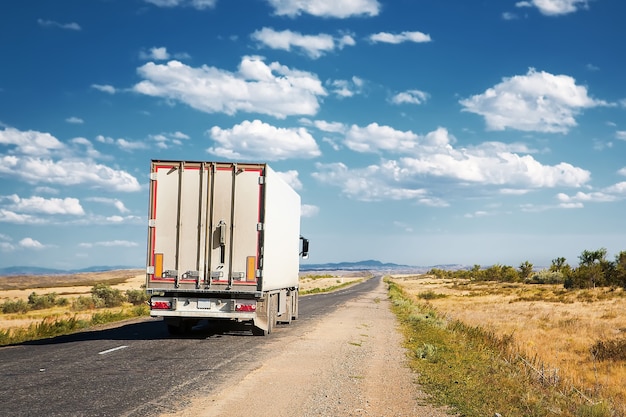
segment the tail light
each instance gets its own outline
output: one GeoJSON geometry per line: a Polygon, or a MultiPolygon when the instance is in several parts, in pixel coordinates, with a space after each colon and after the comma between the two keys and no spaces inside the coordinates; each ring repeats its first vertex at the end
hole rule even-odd
{"type": "Polygon", "coordinates": [[[247,303],[237,303],[235,306],[235,310],[239,312],[255,312],[256,310],[256,303],[251,303],[253,304],[247,303]]]}
{"type": "Polygon", "coordinates": [[[152,301],[151,304],[151,308],[157,310],[167,310],[171,309],[171,302],[169,301],[152,301]]]}

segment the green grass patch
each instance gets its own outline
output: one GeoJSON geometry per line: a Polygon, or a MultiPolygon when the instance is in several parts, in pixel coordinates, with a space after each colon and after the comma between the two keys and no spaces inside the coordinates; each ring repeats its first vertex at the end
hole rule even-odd
{"type": "Polygon", "coordinates": [[[591,415],[601,417],[613,415],[608,407],[593,405],[573,391],[543,382],[524,364],[525,360],[513,349],[513,336],[500,336],[479,327],[473,327],[441,315],[430,305],[417,301],[404,293],[401,287],[387,280],[393,311],[399,319],[405,339],[405,346],[410,353],[409,364],[418,376],[418,381],[430,396],[433,404],[450,407],[453,412],[465,417],[481,417],[494,415],[528,417],[561,416],[570,417],[591,415]]]}

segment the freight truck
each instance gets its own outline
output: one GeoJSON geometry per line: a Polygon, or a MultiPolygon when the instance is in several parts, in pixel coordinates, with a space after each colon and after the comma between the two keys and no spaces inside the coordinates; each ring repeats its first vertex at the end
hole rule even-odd
{"type": "Polygon", "coordinates": [[[150,296],[150,316],[163,318],[171,334],[187,332],[201,320],[225,320],[249,323],[253,334],[264,335],[270,334],[277,323],[289,323],[298,317],[299,283],[299,258],[308,256],[309,241],[300,235],[300,196],[265,163],[234,163],[152,160],[150,176],[146,291],[150,296]]]}

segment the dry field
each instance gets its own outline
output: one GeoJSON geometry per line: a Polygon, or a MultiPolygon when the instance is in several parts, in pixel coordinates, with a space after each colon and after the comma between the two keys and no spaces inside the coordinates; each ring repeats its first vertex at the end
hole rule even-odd
{"type": "Polygon", "coordinates": [[[621,289],[600,288],[589,290],[565,290],[562,285],[542,285],[484,282],[439,279],[425,275],[414,276],[397,276],[392,279],[409,293],[430,304],[439,312],[473,326],[478,326],[502,336],[512,335],[515,346],[522,355],[528,359],[528,366],[532,366],[549,383],[558,383],[567,388],[579,390],[579,394],[590,399],[611,398],[622,412],[626,412],[626,360],[598,360],[592,353],[592,346],[599,341],[626,341],[626,293],[621,289]]]}
{"type": "MultiPolygon", "coordinates": [[[[112,288],[121,290],[124,294],[127,290],[140,290],[145,283],[145,273],[141,269],[136,270],[123,270],[65,275],[41,275],[13,276],[0,277],[0,305],[7,300],[28,300],[28,296],[33,292],[40,296],[52,293],[56,293],[59,297],[67,298],[71,301],[80,296],[89,296],[92,287],[98,283],[109,284],[112,288]]],[[[82,312],[78,314],[71,312],[69,306],[38,310],[32,310],[24,314],[0,314],[0,330],[5,330],[10,328],[27,327],[31,324],[39,322],[45,318],[54,317],[60,318],[77,316],[82,319],[91,317],[91,312],[82,312]]],[[[355,282],[364,278],[364,273],[353,273],[337,271],[328,272],[302,273],[300,279],[300,291],[309,291],[316,288],[324,289],[346,283],[355,282]]]]}

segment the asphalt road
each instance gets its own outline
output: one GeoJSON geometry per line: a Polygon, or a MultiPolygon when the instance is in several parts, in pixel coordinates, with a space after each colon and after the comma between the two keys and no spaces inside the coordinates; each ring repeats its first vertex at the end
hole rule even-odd
{"type": "Polygon", "coordinates": [[[376,287],[381,277],[377,277],[340,291],[300,298],[300,318],[288,325],[279,325],[271,335],[266,337],[254,337],[247,328],[196,328],[190,336],[174,338],[168,335],[165,324],[159,319],[142,319],[111,328],[83,332],[72,335],[0,348],[0,416],[152,416],[181,409],[188,405],[191,397],[211,393],[214,387],[245,376],[260,365],[269,353],[262,348],[271,340],[302,334],[319,320],[345,302],[376,287]]]}

